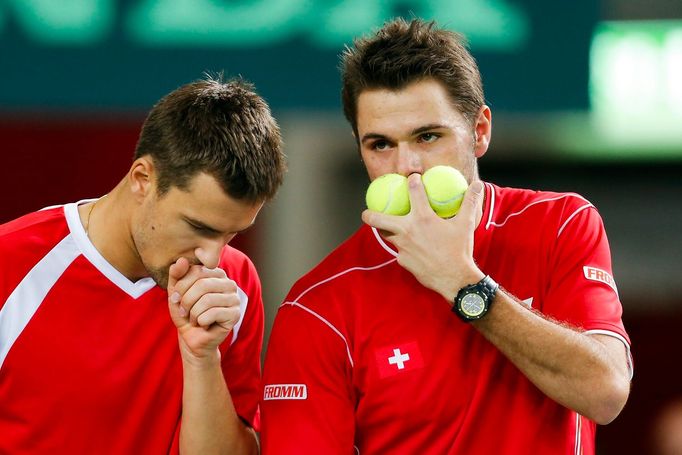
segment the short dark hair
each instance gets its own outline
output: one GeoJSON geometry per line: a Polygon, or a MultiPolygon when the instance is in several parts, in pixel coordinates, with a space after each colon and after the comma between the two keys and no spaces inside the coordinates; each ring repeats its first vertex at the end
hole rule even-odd
{"type": "Polygon", "coordinates": [[[352,48],[347,46],[341,57],[342,85],[342,99],[344,114],[357,136],[357,100],[362,91],[369,89],[381,89],[399,90],[414,82],[425,79],[432,78],[442,83],[448,92],[454,105],[472,124],[478,111],[485,101],[480,73],[475,60],[468,50],[461,35],[454,32],[437,27],[435,21],[427,22],[416,18],[409,23],[400,18],[385,23],[380,29],[373,34],[355,40],[352,48]]]}
{"type": "Polygon", "coordinates": [[[143,125],[134,155],[135,159],[148,155],[152,158],[157,174],[158,194],[163,195],[173,186],[186,190],[191,179],[201,171],[215,177],[228,195],[236,199],[252,202],[270,200],[281,185],[286,168],[279,128],[266,102],[256,94],[251,84],[241,79],[235,79],[223,82],[221,77],[208,77],[204,79],[181,86],[157,102],[148,115],[143,125]]]}

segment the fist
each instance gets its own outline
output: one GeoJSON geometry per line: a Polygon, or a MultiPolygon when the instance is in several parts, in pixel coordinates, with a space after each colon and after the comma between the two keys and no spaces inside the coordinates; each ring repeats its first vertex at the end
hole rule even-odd
{"type": "Polygon", "coordinates": [[[236,283],[228,278],[225,272],[219,268],[209,269],[201,265],[190,265],[186,258],[180,258],[170,267],[168,285],[169,309],[171,317],[178,330],[180,338],[190,353],[198,357],[215,352],[216,348],[222,343],[241,318],[240,300],[236,283]]]}

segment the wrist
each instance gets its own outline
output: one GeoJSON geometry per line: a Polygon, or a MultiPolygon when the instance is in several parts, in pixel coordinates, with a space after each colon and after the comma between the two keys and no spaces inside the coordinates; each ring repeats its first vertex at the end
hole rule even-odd
{"type": "Polygon", "coordinates": [[[464,287],[477,283],[486,276],[484,273],[475,266],[473,266],[464,272],[458,271],[457,277],[449,280],[439,293],[446,299],[450,306],[453,306],[453,303],[459,292],[464,287]]]}
{"type": "Polygon", "coordinates": [[[217,346],[215,349],[199,353],[194,353],[185,346],[180,347],[183,369],[188,369],[188,368],[199,371],[202,370],[212,369],[216,367],[220,368],[221,362],[221,354],[217,346]]]}

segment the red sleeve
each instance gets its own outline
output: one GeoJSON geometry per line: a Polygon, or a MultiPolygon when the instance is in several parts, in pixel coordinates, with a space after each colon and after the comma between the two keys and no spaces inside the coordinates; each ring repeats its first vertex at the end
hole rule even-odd
{"type": "Polygon", "coordinates": [[[285,304],[277,313],[268,347],[264,370],[264,388],[261,405],[262,413],[262,450],[265,455],[282,454],[304,455],[309,454],[353,454],[354,430],[354,402],[351,375],[351,363],[345,338],[330,322],[322,316],[304,307],[285,304]]]}
{"type": "Polygon", "coordinates": [[[222,368],[232,400],[238,415],[257,431],[259,426],[258,403],[260,395],[261,375],[260,363],[263,337],[264,315],[260,282],[254,265],[243,255],[237,268],[234,264],[226,265],[225,269],[228,277],[235,281],[242,292],[240,299],[245,307],[241,321],[223,345],[222,368]]]}
{"type": "Polygon", "coordinates": [[[551,277],[543,308],[543,312],[557,319],[586,330],[607,331],[621,336],[629,345],[629,339],[621,321],[622,309],[613,275],[609,245],[601,218],[593,206],[568,208],[564,214],[564,220],[558,233],[550,266],[552,270],[551,277]]]}

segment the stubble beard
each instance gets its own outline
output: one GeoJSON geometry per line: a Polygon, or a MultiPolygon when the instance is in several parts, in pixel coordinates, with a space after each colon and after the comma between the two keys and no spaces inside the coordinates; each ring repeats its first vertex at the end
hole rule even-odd
{"type": "Polygon", "coordinates": [[[160,287],[167,290],[169,278],[169,270],[170,266],[164,269],[155,268],[148,266],[144,264],[147,271],[148,271],[149,275],[156,283],[160,287]]]}
{"type": "Polygon", "coordinates": [[[167,289],[169,278],[169,271],[171,264],[163,267],[156,267],[147,263],[143,257],[145,251],[153,249],[153,246],[148,235],[142,229],[138,229],[133,235],[133,244],[135,249],[135,253],[139,261],[147,272],[148,276],[152,278],[157,285],[163,289],[167,289]]]}

